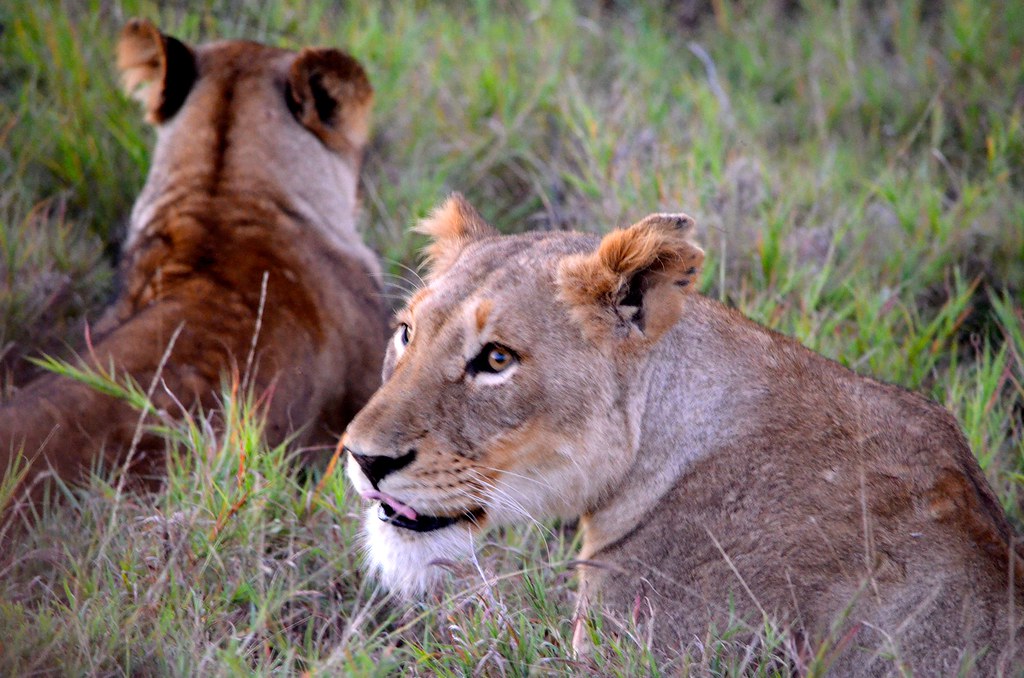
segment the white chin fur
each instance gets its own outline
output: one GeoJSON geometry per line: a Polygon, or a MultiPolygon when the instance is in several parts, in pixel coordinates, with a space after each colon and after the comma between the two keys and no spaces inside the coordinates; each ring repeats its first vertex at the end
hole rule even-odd
{"type": "Polygon", "coordinates": [[[416,532],[393,526],[379,519],[377,504],[372,504],[364,515],[364,527],[368,565],[385,588],[408,599],[419,598],[441,585],[447,570],[433,563],[437,561],[458,561],[472,558],[474,553],[472,532],[467,525],[457,524],[430,532],[416,532]]]}

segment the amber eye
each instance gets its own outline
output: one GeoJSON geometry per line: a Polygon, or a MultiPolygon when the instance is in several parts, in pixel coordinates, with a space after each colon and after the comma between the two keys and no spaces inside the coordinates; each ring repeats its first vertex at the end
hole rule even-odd
{"type": "Polygon", "coordinates": [[[496,374],[504,372],[519,361],[519,356],[512,350],[504,346],[494,343],[488,343],[482,349],[479,354],[467,364],[467,371],[470,375],[483,373],[496,374]]]}
{"type": "Polygon", "coordinates": [[[501,347],[496,346],[487,353],[487,366],[491,372],[497,373],[503,371],[513,363],[514,359],[513,355],[508,351],[501,347]]]}

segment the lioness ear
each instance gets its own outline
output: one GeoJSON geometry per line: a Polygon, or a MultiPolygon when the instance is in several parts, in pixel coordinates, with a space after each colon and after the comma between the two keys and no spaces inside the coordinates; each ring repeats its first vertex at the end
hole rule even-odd
{"type": "Polygon", "coordinates": [[[612,348],[628,344],[641,345],[655,342],[680,318],[686,296],[693,290],[704,256],[703,250],[689,240],[695,221],[685,214],[654,214],[626,229],[613,231],[604,237],[595,252],[567,257],[559,264],[558,279],[560,297],[566,302],[587,336],[596,343],[612,348]]]}
{"type": "Polygon", "coordinates": [[[499,235],[460,193],[456,192],[450,195],[448,199],[417,226],[415,230],[432,238],[432,243],[426,247],[425,252],[430,278],[436,278],[452,265],[464,247],[474,241],[499,235]]]}
{"type": "Polygon", "coordinates": [[[117,50],[117,63],[120,70],[125,91],[142,102],[146,110],[146,120],[157,125],[174,116],[183,104],[197,77],[195,56],[189,47],[175,38],[162,34],[149,20],[135,19],[128,22],[122,31],[117,50]]]}
{"type": "Polygon", "coordinates": [[[306,48],[301,51],[290,68],[288,79],[288,104],[297,120],[314,134],[328,147],[340,152],[350,151],[361,152],[369,137],[370,111],[374,93],[365,72],[358,60],[336,49],[306,48]]]}

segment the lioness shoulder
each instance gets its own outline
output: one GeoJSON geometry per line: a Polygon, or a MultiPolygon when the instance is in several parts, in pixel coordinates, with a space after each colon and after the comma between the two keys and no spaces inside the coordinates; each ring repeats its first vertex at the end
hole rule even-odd
{"type": "Polygon", "coordinates": [[[839,675],[884,674],[902,667],[921,675],[950,675],[973,668],[983,676],[1021,664],[1021,567],[1010,526],[953,417],[936,404],[908,391],[865,378],[693,292],[704,254],[692,241],[693,219],[660,213],[602,237],[561,232],[500,236],[456,195],[421,226],[432,238],[428,284],[411,298],[385,356],[383,386],[347,429],[348,473],[359,494],[372,502],[364,520],[370,566],[387,587],[406,595],[421,595],[442,576],[436,562],[467,555],[471,535],[489,526],[554,516],[579,517],[583,536],[578,641],[589,612],[605,609],[618,620],[648,624],[658,653],[671,656],[715,627],[748,623],[753,635],[769,619],[801,639],[812,654],[840,638],[832,667],[839,675]]]}
{"type": "MultiPolygon", "coordinates": [[[[123,29],[116,58],[126,89],[140,100],[157,133],[149,175],[133,209],[121,259],[121,292],[95,329],[83,364],[150,388],[155,408],[170,417],[199,406],[215,409],[222,382],[233,374],[268,401],[266,435],[275,443],[300,430],[307,440],[323,440],[340,432],[377,386],[386,330],[378,262],[356,232],[357,180],[368,133],[372,89],[360,63],[340,50],[308,48],[297,52],[240,40],[192,46],[163,33],[147,21],[135,20],[123,29]]],[[[49,375],[28,384],[0,408],[0,474],[19,450],[31,461],[30,476],[50,467],[66,479],[76,478],[105,455],[108,466],[123,462],[140,417],[126,403],[64,377],[49,375]]],[[[164,443],[155,436],[144,436],[136,450],[135,465],[140,472],[159,470],[164,443]]]]}

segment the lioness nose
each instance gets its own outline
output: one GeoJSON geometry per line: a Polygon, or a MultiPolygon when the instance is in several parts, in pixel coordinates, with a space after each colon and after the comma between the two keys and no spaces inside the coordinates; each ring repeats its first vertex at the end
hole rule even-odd
{"type": "Polygon", "coordinates": [[[356,452],[346,446],[345,449],[352,457],[360,467],[372,485],[377,488],[378,484],[385,476],[410,464],[415,459],[416,450],[412,449],[400,456],[394,457],[379,455],[365,455],[356,452]]]}

